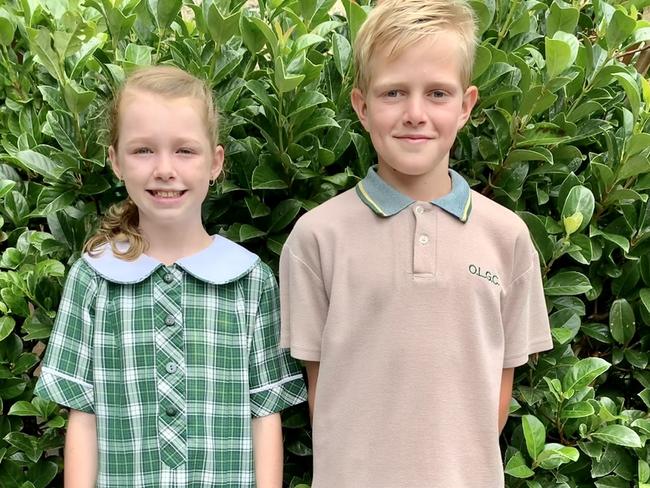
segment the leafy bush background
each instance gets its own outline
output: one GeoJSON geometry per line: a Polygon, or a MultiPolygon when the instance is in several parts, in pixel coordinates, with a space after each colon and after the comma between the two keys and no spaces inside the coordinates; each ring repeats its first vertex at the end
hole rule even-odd
{"type": "MultiPolygon", "coordinates": [[[[242,0],[204,0],[201,6],[177,0],[19,0],[0,5],[0,196],[3,201],[0,220],[0,487],[61,487],[61,457],[66,411],[31,396],[36,374],[53,321],[66,269],[79,255],[83,242],[107,206],[125,195],[107,167],[103,118],[107,99],[128,70],[151,63],[172,63],[211,81],[223,113],[222,138],[227,150],[230,172],[204,204],[207,228],[243,243],[273,265],[296,216],[355,184],[374,160],[371,148],[348,103],[352,75],[350,45],[369,6],[345,0],[338,4],[340,14],[332,14],[333,0],[260,0],[257,9],[248,9],[242,0]]],[[[650,85],[646,78],[650,22],[641,19],[644,2],[474,0],[483,38],[474,72],[482,96],[453,153],[456,167],[468,177],[474,188],[518,212],[528,225],[541,257],[555,348],[517,371],[511,418],[502,437],[508,487],[650,487],[649,347],[650,339],[650,160],[650,85]]],[[[285,414],[286,484],[309,484],[311,459],[307,414],[304,405],[285,414]]]]}

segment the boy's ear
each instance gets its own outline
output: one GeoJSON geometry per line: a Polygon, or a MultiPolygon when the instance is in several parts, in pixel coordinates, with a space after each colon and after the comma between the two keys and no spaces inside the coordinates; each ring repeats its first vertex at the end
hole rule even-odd
{"type": "Polygon", "coordinates": [[[477,101],[478,97],[478,88],[474,85],[468,87],[465,91],[463,96],[462,107],[461,113],[459,119],[458,129],[462,128],[470,118],[471,112],[477,101]]]}
{"type": "Polygon", "coordinates": [[[122,180],[122,178],[118,160],[115,148],[111,145],[108,150],[108,157],[113,171],[118,180],[122,180]]]}
{"type": "Polygon", "coordinates": [[[367,123],[367,106],[363,92],[358,88],[354,87],[351,92],[351,104],[357,115],[359,120],[365,129],[368,130],[367,123]]]}
{"type": "Polygon", "coordinates": [[[212,161],[210,175],[211,173],[211,179],[214,180],[221,174],[223,168],[224,158],[225,158],[224,149],[222,145],[217,145],[214,149],[212,161]]]}

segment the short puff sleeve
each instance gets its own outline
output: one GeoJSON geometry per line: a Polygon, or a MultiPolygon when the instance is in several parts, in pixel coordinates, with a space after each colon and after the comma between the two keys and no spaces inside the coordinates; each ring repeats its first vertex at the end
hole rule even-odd
{"type": "Polygon", "coordinates": [[[263,264],[264,275],[252,337],[252,342],[249,361],[251,413],[254,417],[265,416],[282,410],[290,406],[304,402],[307,398],[307,393],[299,363],[289,356],[288,351],[280,348],[280,322],[279,297],[277,284],[271,270],[263,264]]]}
{"type": "Polygon", "coordinates": [[[35,389],[35,395],[83,412],[94,413],[93,359],[94,304],[98,286],[98,277],[83,259],[79,259],[72,266],[67,277],[55,321],[54,327],[47,346],[40,376],[35,389]]]}

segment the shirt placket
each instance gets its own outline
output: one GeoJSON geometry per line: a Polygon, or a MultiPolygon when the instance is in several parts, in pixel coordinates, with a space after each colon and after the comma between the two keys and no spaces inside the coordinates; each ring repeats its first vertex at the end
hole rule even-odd
{"type": "Polygon", "coordinates": [[[154,316],[156,336],[156,384],[159,404],[158,425],[161,461],[171,468],[176,468],[185,462],[187,450],[187,422],[185,380],[186,370],[182,305],[183,279],[182,271],[174,267],[163,267],[156,272],[153,289],[154,299],[154,316]]]}
{"type": "Polygon", "coordinates": [[[413,242],[413,275],[423,277],[433,277],[436,273],[437,220],[437,214],[431,204],[427,202],[417,202],[410,207],[415,219],[413,242]]]}

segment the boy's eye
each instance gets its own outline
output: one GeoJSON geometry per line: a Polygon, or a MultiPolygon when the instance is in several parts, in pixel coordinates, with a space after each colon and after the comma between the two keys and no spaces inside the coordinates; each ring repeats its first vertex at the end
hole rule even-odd
{"type": "Polygon", "coordinates": [[[399,95],[399,91],[397,90],[389,90],[385,93],[386,97],[393,98],[397,97],[399,95]]]}
{"type": "Polygon", "coordinates": [[[177,152],[181,153],[182,154],[194,154],[195,151],[193,149],[183,147],[185,148],[179,148],[177,152]]]}
{"type": "Polygon", "coordinates": [[[441,90],[433,90],[431,94],[432,97],[435,98],[444,98],[447,94],[445,91],[441,90]]]}

